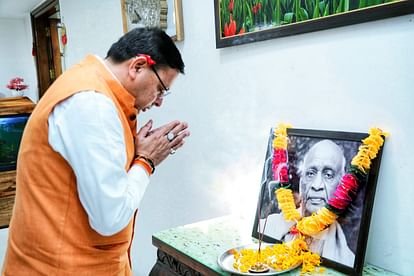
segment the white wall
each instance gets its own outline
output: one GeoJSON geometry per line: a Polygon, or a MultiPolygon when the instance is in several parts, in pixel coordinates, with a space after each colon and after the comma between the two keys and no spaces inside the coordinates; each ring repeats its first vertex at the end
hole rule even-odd
{"type": "Polygon", "coordinates": [[[104,1],[98,0],[59,0],[62,19],[66,27],[68,40],[66,54],[66,64],[67,68],[76,63],[81,59],[88,54],[96,54],[104,58],[110,46],[123,34],[122,27],[121,6],[119,0],[108,0],[104,1]]]}
{"type": "Polygon", "coordinates": [[[24,91],[24,95],[30,97],[33,101],[37,101],[38,99],[36,72],[34,60],[32,56],[32,36],[29,16],[28,18],[12,19],[0,19],[0,98],[12,96],[12,91],[6,87],[11,79],[17,77],[21,77],[24,79],[24,83],[29,85],[28,89],[24,91]]]}
{"type": "MultiPolygon", "coordinates": [[[[404,275],[409,275],[414,258],[411,234],[414,230],[411,202],[414,192],[414,187],[411,183],[410,170],[414,165],[412,140],[414,130],[412,126],[414,96],[412,92],[414,85],[412,77],[414,40],[414,15],[410,15],[351,26],[222,49],[215,49],[213,1],[183,1],[185,40],[178,44],[186,64],[186,74],[178,79],[163,107],[142,115],[140,124],[153,117],[157,125],[173,119],[188,120],[192,133],[185,147],[158,167],[141,205],[133,247],[133,255],[135,275],[146,276],[155,261],[156,251],[151,244],[152,233],[168,228],[235,212],[240,212],[253,216],[262,169],[269,129],[279,122],[289,122],[299,128],[305,128],[365,132],[372,126],[377,126],[391,133],[385,145],[375,200],[366,261],[404,275]]],[[[104,56],[108,47],[123,33],[119,1],[78,1],[61,0],[61,7],[68,33],[67,63],[72,65],[90,51],[104,56]]],[[[0,245],[5,241],[4,234],[0,232],[0,245]]]]}

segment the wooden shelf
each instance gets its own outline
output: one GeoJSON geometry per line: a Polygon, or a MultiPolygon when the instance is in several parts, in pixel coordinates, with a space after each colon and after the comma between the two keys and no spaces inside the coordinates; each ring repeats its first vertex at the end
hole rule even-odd
{"type": "Polygon", "coordinates": [[[10,98],[1,98],[0,101],[0,115],[20,114],[23,113],[31,113],[35,106],[35,102],[34,104],[29,98],[25,97],[14,97],[10,98]]]}

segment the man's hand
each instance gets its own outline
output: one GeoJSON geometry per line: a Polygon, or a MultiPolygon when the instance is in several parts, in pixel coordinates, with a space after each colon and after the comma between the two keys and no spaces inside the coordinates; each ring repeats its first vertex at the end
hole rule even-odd
{"type": "Polygon", "coordinates": [[[152,120],[149,120],[139,131],[135,140],[135,153],[149,158],[153,161],[155,166],[161,163],[171,152],[174,151],[183,146],[185,137],[189,136],[188,126],[187,122],[173,121],[156,129],[152,130],[152,120]]]}

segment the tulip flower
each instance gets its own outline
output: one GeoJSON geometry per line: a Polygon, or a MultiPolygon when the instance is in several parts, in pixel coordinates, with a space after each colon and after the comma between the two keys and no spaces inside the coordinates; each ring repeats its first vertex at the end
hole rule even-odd
{"type": "Polygon", "coordinates": [[[230,0],[228,7],[229,12],[232,13],[234,8],[234,0],[230,0]]]}
{"type": "Polygon", "coordinates": [[[236,33],[236,23],[233,19],[231,14],[230,16],[230,20],[229,24],[226,23],[224,27],[224,36],[226,37],[230,36],[234,36],[236,33]]]}

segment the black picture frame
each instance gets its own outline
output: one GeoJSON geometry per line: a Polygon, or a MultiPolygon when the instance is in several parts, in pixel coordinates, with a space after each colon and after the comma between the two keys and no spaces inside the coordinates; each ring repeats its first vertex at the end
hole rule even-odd
{"type": "MultiPolygon", "coordinates": [[[[324,252],[317,252],[321,253],[322,265],[333,268],[349,275],[361,275],[363,268],[370,223],[374,199],[382,152],[382,147],[376,158],[372,160],[371,167],[367,176],[365,183],[358,182],[360,189],[355,199],[344,214],[337,220],[336,233],[334,236],[338,236],[339,230],[343,232],[344,238],[341,242],[346,246],[333,248],[339,252],[343,249],[347,252],[351,251],[354,255],[353,260],[349,258],[352,255],[342,255],[345,259],[335,259],[324,256],[324,252]]],[[[303,158],[311,147],[321,141],[328,140],[339,146],[345,158],[345,164],[344,173],[348,170],[352,159],[358,151],[358,147],[362,144],[362,140],[369,135],[365,133],[345,132],[335,131],[302,129],[288,128],[288,135],[289,140],[288,147],[289,180],[293,192],[298,194],[299,198],[304,197],[300,190],[300,177],[299,168],[302,163],[303,158]]],[[[258,239],[261,238],[266,242],[271,243],[280,243],[287,240],[274,233],[283,231],[279,220],[275,220],[283,217],[277,206],[277,201],[274,195],[274,188],[271,183],[272,177],[272,158],[273,152],[272,143],[274,138],[273,129],[271,129],[268,142],[256,214],[253,227],[252,236],[258,239]],[[263,232],[263,228],[266,220],[266,227],[263,232]],[[272,223],[272,217],[275,219],[272,223]],[[267,220],[265,218],[269,216],[267,220]]],[[[341,244],[337,239],[335,244],[341,244]]]]}
{"type": "MultiPolygon", "coordinates": [[[[290,3],[286,7],[280,6],[279,12],[275,13],[275,6],[279,0],[232,0],[241,8],[236,8],[234,3],[231,9],[228,4],[229,0],[214,0],[216,48],[221,48],[249,43],[304,33],[339,27],[354,24],[413,13],[414,11],[414,0],[395,0],[391,2],[380,4],[372,4],[372,6],[361,8],[355,7],[355,1],[371,3],[380,2],[387,2],[387,0],[309,0],[280,0],[283,3],[290,3]],[[312,19],[305,19],[316,15],[308,15],[313,11],[316,1],[319,5],[318,15],[322,10],[324,6],[326,11],[326,3],[347,3],[347,11],[339,11],[337,14],[333,9],[330,14],[312,19]],[[230,25],[230,13],[236,24],[233,32],[228,32],[226,37],[224,30],[226,24],[230,25]],[[258,11],[252,15],[252,11],[258,2],[262,3],[258,11]],[[300,3],[300,6],[304,11],[293,10],[295,2],[300,3]],[[239,34],[243,29],[244,33],[239,34]],[[295,20],[299,17],[299,21],[295,20]]],[[[336,4],[332,4],[330,9],[328,5],[328,11],[336,4]]]]}

